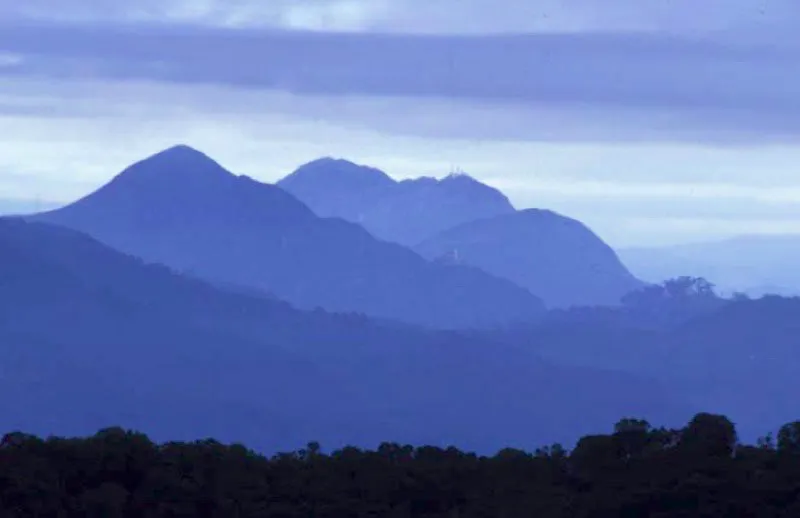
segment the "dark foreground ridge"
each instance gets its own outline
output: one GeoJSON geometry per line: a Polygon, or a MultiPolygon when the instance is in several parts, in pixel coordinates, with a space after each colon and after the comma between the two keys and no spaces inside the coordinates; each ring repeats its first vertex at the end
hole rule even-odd
{"type": "Polygon", "coordinates": [[[738,444],[734,426],[724,415],[698,414],[683,429],[652,428],[645,420],[625,419],[617,423],[612,434],[583,437],[570,453],[558,444],[531,453],[506,448],[490,458],[449,448],[415,447],[384,442],[375,452],[349,447],[325,454],[316,442],[302,450],[266,458],[238,444],[227,446],[210,439],[189,443],[172,442],[156,445],[144,435],[117,428],[106,429],[89,438],[40,438],[20,433],[6,434],[0,446],[0,513],[4,516],[129,517],[309,517],[330,518],[371,516],[394,517],[608,517],[797,517],[800,512],[797,488],[800,483],[800,421],[782,426],[775,443],[769,435],[755,446],[738,444]]]}

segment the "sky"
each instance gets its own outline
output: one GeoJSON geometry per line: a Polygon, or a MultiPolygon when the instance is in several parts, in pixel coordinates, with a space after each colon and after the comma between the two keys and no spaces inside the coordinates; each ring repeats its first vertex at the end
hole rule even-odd
{"type": "Polygon", "coordinates": [[[612,245],[622,247],[700,241],[744,233],[800,233],[800,36],[800,5],[794,0],[307,0],[29,0],[0,2],[0,206],[18,208],[71,201],[104,183],[131,162],[180,142],[208,153],[233,172],[272,182],[319,156],[336,156],[381,168],[394,177],[442,176],[457,168],[505,191],[517,207],[544,207],[581,219],[612,245]]]}

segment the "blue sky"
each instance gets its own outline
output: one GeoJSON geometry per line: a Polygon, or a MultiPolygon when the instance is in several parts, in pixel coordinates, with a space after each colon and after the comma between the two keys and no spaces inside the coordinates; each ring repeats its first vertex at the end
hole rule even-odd
{"type": "Polygon", "coordinates": [[[444,175],[455,166],[507,192],[518,207],[548,207],[582,219],[612,244],[622,246],[693,241],[742,233],[800,233],[800,39],[794,35],[800,16],[797,1],[689,0],[428,0],[226,0],[59,0],[28,0],[0,4],[0,198],[69,201],[100,185],[132,161],[176,143],[188,143],[207,152],[233,171],[273,182],[303,162],[328,154],[380,167],[394,176],[444,175]]]}

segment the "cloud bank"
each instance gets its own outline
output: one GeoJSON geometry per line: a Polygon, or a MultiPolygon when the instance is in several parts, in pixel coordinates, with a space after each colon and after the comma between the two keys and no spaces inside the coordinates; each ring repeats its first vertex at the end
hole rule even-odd
{"type": "Polygon", "coordinates": [[[621,0],[505,0],[499,4],[496,0],[439,0],[428,2],[413,0],[234,0],[132,0],[128,2],[113,0],[26,0],[0,4],[0,17],[7,19],[64,21],[188,23],[207,26],[262,27],[345,31],[458,34],[558,31],[652,31],[685,34],[735,35],[740,39],[777,39],[776,32],[788,33],[800,18],[800,7],[792,0],[621,0]]]}
{"type": "Polygon", "coordinates": [[[537,138],[519,131],[529,124],[523,117],[527,111],[579,110],[596,118],[612,110],[634,126],[627,137],[611,128],[580,136],[571,127],[563,138],[613,140],[650,135],[654,140],[698,140],[746,142],[792,139],[800,130],[800,105],[794,101],[800,88],[800,75],[795,73],[800,51],[773,48],[762,44],[734,46],[708,40],[695,40],[663,35],[590,33],[474,36],[439,36],[360,34],[152,25],[35,24],[0,25],[0,48],[7,57],[0,76],[156,81],[187,85],[217,85],[250,90],[281,91],[302,96],[421,99],[463,104],[472,108],[488,105],[500,114],[510,106],[524,115],[475,129],[474,138],[491,139],[537,138]],[[487,134],[487,128],[496,128],[498,135],[487,134]]]}

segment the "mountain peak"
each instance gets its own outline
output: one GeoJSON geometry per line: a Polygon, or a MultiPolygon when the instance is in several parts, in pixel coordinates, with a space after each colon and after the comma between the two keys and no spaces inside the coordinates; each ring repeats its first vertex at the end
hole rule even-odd
{"type": "Polygon", "coordinates": [[[177,144],[154,154],[149,157],[142,160],[141,162],[154,161],[168,161],[201,164],[216,163],[213,159],[201,151],[186,144],[177,144]]]}
{"type": "Polygon", "coordinates": [[[187,155],[192,154],[196,155],[199,154],[205,156],[205,154],[187,144],[180,143],[165,149],[157,154],[175,154],[182,153],[187,155]]]}
{"type": "Polygon", "coordinates": [[[203,152],[184,144],[179,144],[163,150],[133,164],[127,168],[114,179],[113,183],[133,181],[154,181],[184,183],[208,182],[234,176],[214,160],[203,152]]]}
{"type": "MultiPolygon", "coordinates": [[[[314,215],[306,205],[278,187],[241,176],[234,175],[204,153],[185,145],[177,145],[159,152],[129,166],[106,184],[79,200],[59,209],[33,216],[34,220],[55,222],[101,236],[106,243],[116,243],[115,231],[124,228],[123,234],[130,236],[153,231],[160,226],[171,225],[189,232],[216,225],[275,224],[289,222],[306,221],[314,215]]],[[[115,245],[120,249],[125,249],[124,245],[115,245]]]]}
{"type": "Polygon", "coordinates": [[[410,246],[418,243],[427,237],[464,222],[514,212],[514,208],[508,198],[495,188],[485,184],[464,173],[457,173],[441,178],[427,176],[396,181],[380,170],[344,160],[327,157],[307,163],[279,182],[278,186],[289,192],[302,201],[318,215],[325,217],[338,217],[360,225],[379,238],[410,246]]]}
{"type": "Polygon", "coordinates": [[[454,172],[450,173],[442,179],[442,182],[449,182],[480,183],[473,177],[467,173],[463,172],[454,172]]]}
{"type": "Polygon", "coordinates": [[[327,188],[339,186],[346,188],[377,188],[394,185],[395,181],[384,172],[376,168],[355,163],[348,160],[328,156],[314,160],[302,165],[289,175],[278,182],[279,186],[289,189],[299,189],[303,190],[323,186],[327,188]]]}

